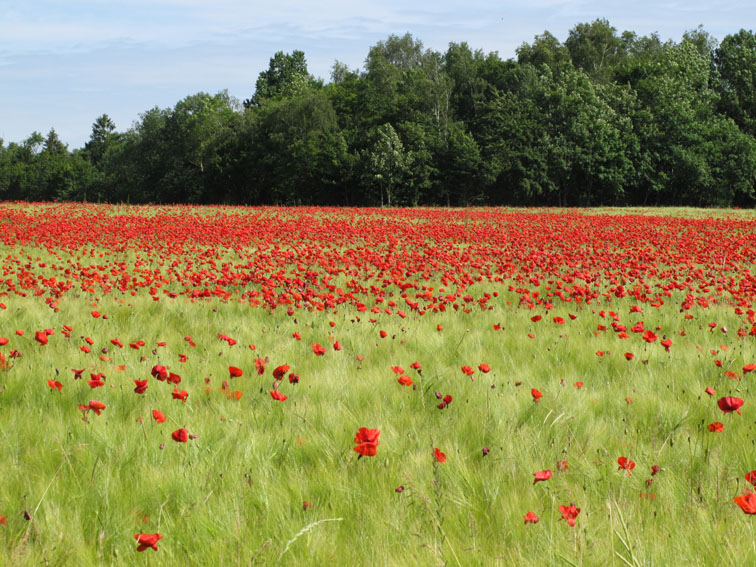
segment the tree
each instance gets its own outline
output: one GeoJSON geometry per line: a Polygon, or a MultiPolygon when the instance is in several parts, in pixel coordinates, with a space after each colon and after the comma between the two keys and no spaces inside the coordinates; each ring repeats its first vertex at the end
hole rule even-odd
{"type": "Polygon", "coordinates": [[[717,82],[717,87],[720,97],[718,108],[737,123],[742,130],[752,136],[756,136],[756,33],[742,29],[736,34],[726,36],[716,50],[714,56],[714,63],[717,82]]]}
{"type": "Polygon", "coordinates": [[[304,52],[296,50],[289,54],[279,51],[270,59],[269,68],[259,74],[255,87],[255,92],[251,98],[244,101],[244,108],[252,108],[260,105],[264,100],[292,94],[296,91],[309,85],[320,85],[308,71],[304,52]]]}
{"type": "Polygon", "coordinates": [[[396,190],[403,181],[408,170],[410,161],[409,157],[405,152],[402,142],[391,124],[386,123],[376,128],[372,134],[373,141],[369,150],[365,153],[367,184],[378,189],[381,207],[383,207],[385,202],[388,207],[392,207],[396,190]]]}
{"type": "Polygon", "coordinates": [[[569,36],[564,44],[570,54],[571,59],[574,66],[584,71],[595,81],[604,83],[609,81],[613,78],[614,68],[625,61],[627,55],[622,40],[616,34],[616,30],[606,19],[598,19],[589,24],[585,23],[578,24],[569,32],[569,36]]]}
{"type": "Polygon", "coordinates": [[[96,119],[92,126],[92,130],[89,141],[85,145],[85,154],[94,166],[99,165],[108,147],[115,137],[115,124],[107,114],[103,114],[96,119]]]}

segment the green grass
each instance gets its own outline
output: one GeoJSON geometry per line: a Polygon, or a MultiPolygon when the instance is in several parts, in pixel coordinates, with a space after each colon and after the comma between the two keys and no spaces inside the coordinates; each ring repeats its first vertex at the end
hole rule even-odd
{"type": "MultiPolygon", "coordinates": [[[[729,310],[710,310],[676,326],[677,315],[664,308],[654,314],[675,342],[669,354],[657,344],[646,346],[636,334],[623,341],[610,332],[593,335],[596,318],[586,308],[563,326],[529,320],[533,312],[506,305],[503,295],[490,311],[452,312],[403,319],[381,315],[377,324],[346,308],[335,314],[268,312],[237,303],[131,298],[124,304],[109,296],[98,302],[108,321],[89,317],[86,298],[63,298],[57,315],[36,299],[12,299],[3,313],[3,336],[24,327],[25,337],[12,337],[11,344],[24,354],[0,378],[0,462],[4,471],[0,492],[0,513],[8,517],[1,557],[5,564],[104,565],[302,565],[611,565],[716,564],[726,555],[746,564],[756,560],[751,520],[731,500],[744,486],[743,474],[756,467],[750,375],[741,381],[725,380],[707,352],[723,343],[722,334],[708,332],[708,319],[738,328],[729,310]],[[181,375],[190,395],[186,405],[169,397],[173,386],[151,379],[145,395],[133,394],[133,379],[148,377],[151,366],[159,361],[181,375]],[[270,399],[272,367],[286,363],[302,377],[299,386],[280,385],[289,398],[282,404],[270,399]],[[351,439],[361,426],[382,430],[377,457],[358,459],[351,439]],[[723,415],[703,391],[706,385],[747,399],[742,415],[723,415]],[[231,363],[246,372],[230,385],[245,393],[238,402],[218,392],[231,363]],[[73,382],[71,367],[106,373],[106,387],[91,391],[84,380],[73,382]],[[134,533],[163,533],[158,552],[135,553],[134,533]],[[559,520],[558,505],[573,502],[581,509],[575,529],[559,520]],[[82,421],[76,404],[102,400],[109,408],[82,421]],[[200,437],[185,444],[173,443],[169,434],[182,425],[200,437]],[[142,339],[149,345],[139,351],[113,348],[108,341],[117,336],[125,343],[142,339]],[[390,367],[401,364],[418,389],[400,387],[390,367]],[[459,366],[489,363],[491,374],[466,378],[459,366]],[[57,330],[46,347],[34,343],[33,330],[50,326],[57,330]],[[617,457],[628,456],[638,464],[632,475],[617,470],[617,457]],[[436,410],[435,391],[455,397],[448,409],[436,410]],[[533,486],[532,472],[554,469],[553,479],[533,486]],[[58,369],[64,391],[50,391],[45,383],[58,369]],[[264,377],[254,373],[254,358],[270,357],[264,377]],[[81,335],[96,339],[92,354],[80,353],[81,335]],[[723,434],[709,433],[704,426],[717,419],[726,423],[723,434]],[[161,409],[170,421],[156,426],[149,412],[161,409]],[[538,525],[524,525],[523,516],[532,509],[540,518],[538,525]],[[311,344],[317,342],[329,348],[324,357],[313,356],[311,344]],[[215,337],[225,332],[240,342],[232,348],[215,337]],[[645,484],[655,463],[663,468],[650,487],[645,484]],[[434,446],[447,453],[447,463],[434,463],[434,446]],[[71,340],[59,335],[63,323],[75,327],[71,340]],[[545,393],[539,404],[532,401],[530,387],[545,393]],[[424,366],[420,377],[408,367],[416,359],[424,366]],[[555,472],[558,460],[568,460],[568,471],[555,472]],[[106,345],[110,363],[95,356],[106,345]],[[331,350],[333,339],[341,340],[343,351],[331,350]],[[625,361],[624,351],[635,351],[636,360],[625,361]],[[178,353],[189,355],[186,364],[177,363],[178,353]],[[169,346],[150,352],[159,339],[169,346]],[[378,329],[387,329],[389,338],[379,339],[378,329]],[[214,391],[203,392],[207,376],[214,391]],[[197,348],[183,341],[191,334],[197,348]]],[[[726,356],[738,368],[753,358],[753,339],[735,340],[726,356]]],[[[609,308],[626,316],[631,302],[616,299],[609,308]]],[[[566,317],[568,310],[558,305],[552,312],[566,317]]]]}

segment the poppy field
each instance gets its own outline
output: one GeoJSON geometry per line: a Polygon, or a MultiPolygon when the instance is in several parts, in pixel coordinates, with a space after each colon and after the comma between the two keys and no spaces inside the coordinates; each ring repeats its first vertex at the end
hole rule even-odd
{"type": "Polygon", "coordinates": [[[756,387],[756,217],[752,211],[644,210],[266,208],[2,203],[0,207],[0,471],[0,564],[15,565],[656,565],[756,564],[756,387]]]}

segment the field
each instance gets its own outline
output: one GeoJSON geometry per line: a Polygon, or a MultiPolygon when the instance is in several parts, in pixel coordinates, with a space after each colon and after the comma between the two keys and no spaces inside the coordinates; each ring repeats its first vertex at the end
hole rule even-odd
{"type": "Polygon", "coordinates": [[[0,565],[358,565],[381,566],[478,565],[687,565],[756,564],[756,494],[756,397],[751,392],[756,366],[756,217],[752,211],[656,210],[203,208],[0,203],[0,471],[0,565]]]}

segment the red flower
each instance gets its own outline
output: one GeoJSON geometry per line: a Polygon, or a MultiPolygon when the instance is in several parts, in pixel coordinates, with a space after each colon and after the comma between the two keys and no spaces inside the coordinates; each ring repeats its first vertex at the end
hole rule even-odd
{"type": "Polygon", "coordinates": [[[184,443],[188,442],[189,434],[188,436],[188,431],[185,427],[177,430],[172,433],[172,439],[177,442],[181,442],[184,443]]]}
{"type": "Polygon", "coordinates": [[[745,475],[745,479],[750,483],[755,486],[756,486],[756,470],[753,470],[745,475]]]}
{"type": "Polygon", "coordinates": [[[387,331],[381,330],[380,329],[379,334],[381,338],[386,338],[388,335],[387,331]]]}
{"type": "Polygon", "coordinates": [[[166,417],[163,413],[157,410],[152,410],[152,415],[154,420],[159,424],[165,422],[167,418],[166,417]]]}
{"type": "Polygon", "coordinates": [[[743,367],[743,374],[745,374],[753,371],[756,370],[756,364],[751,363],[753,364],[748,364],[743,367]]]}
{"type": "Polygon", "coordinates": [[[462,366],[461,369],[463,373],[469,376],[471,376],[474,374],[474,370],[469,366],[462,366]]]}
{"type": "Polygon", "coordinates": [[[708,429],[710,432],[714,432],[721,433],[723,430],[723,424],[720,422],[715,422],[708,425],[708,429]]]}
{"type": "Polygon", "coordinates": [[[650,330],[646,330],[643,336],[642,335],[643,340],[649,343],[651,343],[655,341],[658,337],[659,336],[650,330]]]}
{"type": "Polygon", "coordinates": [[[629,361],[633,359],[634,358],[634,354],[629,352],[625,352],[627,353],[624,353],[624,357],[629,361]]]}
{"type": "Polygon", "coordinates": [[[280,365],[273,370],[273,376],[276,380],[280,380],[290,369],[290,365],[280,365]]]}
{"type": "Polygon", "coordinates": [[[354,441],[357,445],[354,449],[359,455],[358,460],[364,456],[375,456],[377,453],[377,446],[379,443],[378,439],[380,435],[380,430],[376,429],[370,429],[363,427],[360,428],[355,436],[354,441]]]}
{"type": "Polygon", "coordinates": [[[489,365],[484,363],[478,365],[478,369],[483,373],[487,373],[490,372],[491,369],[489,365]]]}
{"type": "Polygon", "coordinates": [[[47,345],[48,343],[48,335],[43,331],[37,331],[35,334],[35,340],[41,344],[39,345],[47,345]]]}
{"type": "Polygon", "coordinates": [[[715,390],[711,387],[707,387],[704,392],[710,396],[712,396],[716,394],[715,390]]]}
{"type": "Polygon", "coordinates": [[[576,518],[580,512],[580,508],[576,508],[572,502],[569,506],[560,505],[559,510],[563,516],[559,520],[565,519],[569,525],[574,527],[576,524],[576,518]]]}
{"type": "Polygon", "coordinates": [[[139,394],[143,394],[146,390],[148,387],[146,378],[145,380],[139,380],[135,379],[134,382],[136,386],[134,390],[135,393],[139,394]]]}
{"type": "Polygon", "coordinates": [[[63,385],[58,381],[51,379],[47,381],[48,385],[51,389],[58,389],[59,392],[62,392],[63,385]]]}
{"type": "Polygon", "coordinates": [[[261,358],[257,358],[256,360],[255,358],[255,365],[257,373],[261,376],[264,374],[265,370],[265,360],[261,358]]]}
{"type": "Polygon", "coordinates": [[[282,402],[286,400],[289,397],[284,395],[277,389],[275,390],[269,391],[271,396],[274,400],[282,402]]]}
{"type": "Polygon", "coordinates": [[[183,390],[179,392],[177,388],[175,386],[172,394],[172,398],[175,399],[180,399],[185,404],[189,394],[186,390],[183,390]]]}
{"type": "Polygon", "coordinates": [[[533,473],[533,475],[535,478],[533,483],[534,485],[538,482],[546,481],[551,478],[553,473],[552,470],[544,470],[533,473]]]}
{"type": "Polygon", "coordinates": [[[629,476],[632,475],[630,471],[634,469],[635,465],[635,462],[623,456],[620,456],[617,461],[619,465],[618,470],[627,470],[629,476]]]}
{"type": "Polygon", "coordinates": [[[564,325],[565,321],[562,317],[556,316],[553,318],[553,322],[556,324],[564,325]]]}
{"type": "Polygon", "coordinates": [[[89,410],[94,411],[95,414],[99,416],[102,411],[106,409],[106,405],[103,403],[95,400],[91,400],[88,406],[86,406],[89,410]]]}
{"type": "Polygon", "coordinates": [[[288,377],[288,379],[291,384],[295,384],[299,383],[300,379],[299,375],[298,374],[290,373],[288,377]]]}
{"type": "Polygon", "coordinates": [[[651,476],[655,476],[659,472],[660,468],[658,465],[653,465],[651,468],[651,476]]]}
{"type": "Polygon", "coordinates": [[[409,386],[413,384],[412,380],[409,376],[403,375],[399,377],[398,382],[400,384],[404,386],[409,386]]]}
{"type": "Polygon", "coordinates": [[[756,514],[756,493],[752,492],[746,492],[742,495],[738,496],[733,499],[736,504],[741,507],[744,513],[749,514],[756,514]]]}
{"type": "Polygon", "coordinates": [[[719,399],[717,403],[719,407],[723,412],[728,413],[735,411],[741,416],[740,407],[745,403],[742,399],[734,397],[727,396],[719,399]]]}
{"type": "Polygon", "coordinates": [[[562,460],[564,461],[557,461],[557,468],[559,472],[563,472],[567,470],[569,468],[567,460],[562,460]]]}
{"type": "Polygon", "coordinates": [[[323,356],[327,350],[319,344],[313,344],[312,347],[313,351],[316,356],[323,356]]]}
{"type": "Polygon", "coordinates": [[[243,371],[239,368],[234,366],[229,366],[228,369],[230,377],[231,378],[240,377],[243,375],[243,371]]]}
{"type": "Polygon", "coordinates": [[[155,378],[160,381],[165,381],[168,377],[169,374],[165,366],[159,365],[154,365],[151,371],[151,375],[155,378]]]}
{"type": "Polygon", "coordinates": [[[158,550],[157,542],[164,536],[158,533],[153,534],[135,534],[134,537],[139,545],[137,549],[138,553],[147,550],[145,549],[151,548],[156,551],[158,550]]]}
{"type": "Polygon", "coordinates": [[[439,463],[445,463],[447,458],[446,455],[437,448],[434,448],[434,456],[435,460],[439,463]]]}
{"type": "Polygon", "coordinates": [[[581,381],[578,381],[574,383],[574,387],[578,389],[581,389],[584,385],[585,384],[581,381]]]}
{"type": "Polygon", "coordinates": [[[532,389],[531,390],[531,394],[534,402],[537,402],[542,398],[543,394],[538,390],[534,388],[532,389]]]}
{"type": "Polygon", "coordinates": [[[537,515],[532,511],[529,511],[524,517],[524,523],[526,524],[531,523],[535,524],[538,523],[539,519],[537,515]]]}

